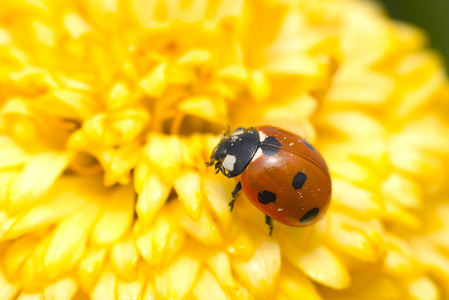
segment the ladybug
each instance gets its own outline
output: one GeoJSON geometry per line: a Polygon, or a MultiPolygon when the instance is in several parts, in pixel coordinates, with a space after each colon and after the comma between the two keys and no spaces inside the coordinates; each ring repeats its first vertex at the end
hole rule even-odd
{"type": "Polygon", "coordinates": [[[331,193],[331,179],[326,163],[318,151],[302,137],[279,128],[268,126],[249,128],[240,127],[230,133],[223,134],[222,139],[212,152],[211,159],[207,166],[215,165],[216,173],[221,171],[226,177],[231,178],[241,175],[240,180],[232,192],[232,200],[229,204],[232,212],[237,194],[242,190],[249,200],[266,215],[265,222],[270,228],[270,236],[273,228],[272,219],[290,226],[303,226],[312,224],[323,217],[330,203],[331,193]]]}

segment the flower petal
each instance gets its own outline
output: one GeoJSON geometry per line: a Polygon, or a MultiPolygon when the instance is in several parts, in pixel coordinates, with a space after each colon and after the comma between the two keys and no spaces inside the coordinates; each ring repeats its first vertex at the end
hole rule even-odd
{"type": "Polygon", "coordinates": [[[106,249],[102,248],[98,249],[93,249],[87,250],[78,267],[78,276],[80,280],[80,286],[85,290],[90,290],[95,284],[106,259],[106,249]]]}
{"type": "Polygon", "coordinates": [[[70,159],[70,155],[66,154],[45,153],[35,155],[30,159],[21,173],[13,182],[10,188],[10,206],[12,210],[17,210],[22,209],[31,204],[37,199],[48,191],[56,179],[62,172],[67,165],[70,159]]]}
{"type": "Polygon", "coordinates": [[[54,277],[71,268],[80,259],[86,245],[89,231],[95,220],[99,212],[99,207],[95,205],[85,205],[82,209],[75,213],[70,217],[60,223],[55,232],[48,246],[45,257],[45,264],[50,277],[54,277]]]}
{"type": "Polygon", "coordinates": [[[122,278],[127,278],[125,279],[131,280],[137,276],[137,265],[139,257],[137,248],[136,247],[134,241],[130,240],[125,241],[117,243],[112,246],[110,254],[110,257],[112,265],[118,272],[122,278]]]}
{"type": "Polygon", "coordinates": [[[279,246],[276,242],[265,240],[260,243],[256,248],[252,257],[248,260],[243,260],[235,259],[233,262],[233,266],[235,271],[239,277],[252,291],[256,297],[260,297],[264,296],[273,295],[275,291],[275,287],[278,279],[281,263],[280,250],[279,246]]]}
{"type": "Polygon", "coordinates": [[[174,182],[174,187],[178,195],[180,202],[182,203],[188,214],[193,220],[198,220],[201,214],[202,206],[201,178],[199,174],[195,172],[187,171],[176,179],[174,182]]]}
{"type": "Polygon", "coordinates": [[[190,292],[198,275],[200,267],[200,262],[194,258],[184,255],[183,255],[167,267],[166,270],[157,275],[155,279],[157,293],[160,297],[176,299],[182,299],[190,292]]]}
{"type": "Polygon", "coordinates": [[[59,280],[58,281],[47,286],[44,290],[44,298],[47,299],[58,300],[71,299],[74,295],[77,290],[77,283],[75,279],[73,278],[67,278],[59,280]]]}
{"type": "Polygon", "coordinates": [[[208,97],[198,96],[188,98],[179,103],[178,108],[182,111],[188,114],[202,118],[213,122],[226,123],[227,121],[227,107],[224,101],[220,99],[212,99],[208,97]]]}
{"type": "Polygon", "coordinates": [[[233,288],[237,287],[233,277],[231,269],[231,262],[229,257],[225,252],[220,252],[212,255],[207,259],[207,263],[210,268],[214,274],[221,286],[227,289],[233,288]]]}
{"type": "Polygon", "coordinates": [[[304,272],[308,276],[315,281],[323,285],[336,289],[343,289],[348,287],[351,280],[349,272],[344,265],[330,250],[323,246],[318,246],[318,247],[299,249],[292,248],[286,249],[286,253],[287,257],[292,264],[304,272]]]}
{"type": "Polygon", "coordinates": [[[171,186],[162,181],[156,174],[151,174],[145,182],[142,189],[139,193],[136,206],[136,212],[141,220],[147,223],[150,223],[159,210],[164,204],[168,197],[169,193],[171,189],[171,186]]]}
{"type": "Polygon", "coordinates": [[[133,216],[135,202],[134,201],[135,195],[132,185],[115,188],[107,202],[101,204],[103,213],[94,226],[91,238],[91,242],[98,245],[110,244],[118,240],[130,229],[133,216]]]}
{"type": "Polygon", "coordinates": [[[199,277],[194,288],[193,289],[193,293],[197,299],[223,300],[230,299],[223,290],[220,285],[215,278],[209,271],[205,270],[199,277]]]}
{"type": "Polygon", "coordinates": [[[281,275],[279,281],[279,287],[280,293],[287,295],[291,299],[295,299],[300,294],[303,299],[317,300],[321,300],[322,298],[318,292],[317,289],[311,280],[302,273],[289,265],[285,266],[283,264],[281,271],[281,275]]]}
{"type": "Polygon", "coordinates": [[[0,298],[3,299],[13,299],[14,295],[16,295],[19,290],[19,287],[8,282],[3,273],[4,272],[0,272],[0,298]]]}
{"type": "Polygon", "coordinates": [[[91,298],[94,300],[110,299],[111,300],[117,299],[116,297],[116,293],[117,279],[115,275],[112,271],[108,271],[103,272],[98,281],[91,294],[91,298]]]}

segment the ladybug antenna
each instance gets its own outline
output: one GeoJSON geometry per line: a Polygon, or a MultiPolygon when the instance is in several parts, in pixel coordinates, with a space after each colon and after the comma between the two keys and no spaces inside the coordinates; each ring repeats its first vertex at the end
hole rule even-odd
{"type": "Polygon", "coordinates": [[[208,167],[213,165],[215,161],[212,157],[211,160],[212,161],[206,162],[206,166],[208,167]]]}

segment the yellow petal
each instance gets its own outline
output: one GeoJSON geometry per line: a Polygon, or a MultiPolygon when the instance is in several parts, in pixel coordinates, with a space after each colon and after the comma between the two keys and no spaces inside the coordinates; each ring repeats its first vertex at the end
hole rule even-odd
{"type": "Polygon", "coordinates": [[[70,34],[75,39],[80,37],[84,34],[91,31],[92,29],[84,19],[79,15],[75,13],[68,13],[64,18],[64,23],[65,27],[70,34]]]}
{"type": "Polygon", "coordinates": [[[106,119],[107,124],[113,132],[113,141],[109,144],[127,143],[132,142],[140,134],[147,124],[150,118],[149,112],[142,108],[138,107],[139,108],[128,109],[124,109],[108,113],[106,119]]]}
{"type": "MultiPolygon", "coordinates": [[[[20,171],[18,170],[13,170],[11,171],[1,171],[0,174],[0,208],[2,209],[6,209],[7,207],[8,201],[9,189],[10,185],[20,173],[20,171]]],[[[1,237],[3,233],[0,229],[0,235],[1,237]]]]}
{"type": "Polygon", "coordinates": [[[116,291],[117,279],[114,273],[110,271],[106,270],[100,277],[96,285],[92,291],[91,292],[91,298],[94,300],[101,300],[105,299],[112,300],[117,299],[116,295],[116,291]]]}
{"type": "Polygon", "coordinates": [[[44,296],[42,294],[38,293],[34,294],[30,294],[25,292],[23,292],[15,299],[20,300],[44,300],[44,296]]]}
{"type": "Polygon", "coordinates": [[[0,136],[0,169],[8,168],[22,165],[28,160],[28,156],[25,151],[16,145],[14,141],[8,137],[4,136],[0,136]]]}
{"type": "Polygon", "coordinates": [[[103,266],[104,262],[106,258],[106,251],[103,247],[99,249],[93,249],[87,250],[78,267],[78,276],[80,280],[80,286],[85,290],[90,290],[96,281],[98,277],[103,266]]]}
{"type": "Polygon", "coordinates": [[[56,179],[60,175],[67,165],[70,159],[70,155],[66,154],[45,153],[35,155],[30,159],[21,173],[13,182],[10,188],[10,206],[12,210],[22,209],[31,204],[38,198],[47,192],[56,179]]]}
{"type": "Polygon", "coordinates": [[[325,69],[324,70],[325,64],[321,60],[310,56],[306,54],[299,53],[295,53],[295,55],[281,56],[278,57],[269,64],[267,68],[270,72],[277,74],[299,75],[312,76],[316,76],[324,73],[325,69]]]}
{"type": "Polygon", "coordinates": [[[33,156],[27,164],[22,172],[13,182],[10,189],[10,206],[12,210],[22,209],[47,192],[56,179],[62,172],[69,162],[70,155],[66,154],[44,153],[33,156]],[[39,177],[35,175],[39,173],[39,177]]]}
{"type": "Polygon", "coordinates": [[[117,285],[117,296],[118,300],[128,300],[141,299],[142,290],[143,290],[145,282],[145,277],[141,276],[135,281],[129,282],[120,280],[117,285]]]}
{"type": "Polygon", "coordinates": [[[157,275],[155,279],[157,295],[166,299],[183,299],[191,290],[198,274],[200,266],[200,262],[197,260],[191,257],[183,255],[167,267],[166,270],[157,275]]]}
{"type": "Polygon", "coordinates": [[[384,210],[384,205],[379,198],[375,194],[368,190],[366,190],[350,184],[344,181],[336,179],[333,179],[332,183],[333,189],[333,205],[337,206],[342,206],[346,210],[353,211],[358,217],[362,217],[370,219],[380,216],[384,210]]]}
{"type": "Polygon", "coordinates": [[[213,275],[209,271],[205,270],[199,277],[194,288],[193,289],[193,293],[197,299],[223,300],[230,299],[223,290],[213,275]]]}
{"type": "Polygon", "coordinates": [[[137,194],[141,194],[144,185],[149,177],[154,174],[151,171],[151,167],[148,161],[143,159],[141,159],[137,164],[134,170],[133,175],[133,181],[135,189],[137,194]]]}
{"type": "Polygon", "coordinates": [[[86,119],[91,118],[98,109],[97,104],[89,97],[80,92],[60,89],[62,90],[55,90],[50,94],[38,98],[33,107],[38,110],[44,113],[70,119],[86,119]]]}
{"type": "Polygon", "coordinates": [[[198,96],[193,96],[195,97],[188,98],[179,103],[178,108],[183,112],[187,114],[199,117],[213,122],[226,123],[227,121],[227,108],[224,101],[220,99],[212,99],[208,97],[198,96]]]}
{"type": "MultiPolygon", "coordinates": [[[[329,167],[331,170],[333,178],[344,179],[344,182],[362,183],[360,184],[366,183],[372,180],[373,175],[370,170],[360,164],[348,159],[343,159],[336,157],[329,163],[329,167]]],[[[331,146],[331,149],[327,149],[328,152],[334,150],[331,146]]],[[[330,158],[328,159],[333,159],[332,155],[326,157],[330,158]]]]}
{"type": "Polygon", "coordinates": [[[420,120],[409,122],[398,134],[394,136],[394,142],[405,148],[410,147],[421,150],[427,151],[430,153],[441,153],[445,154],[449,152],[449,141],[447,137],[449,134],[449,127],[441,119],[434,115],[428,114],[420,117],[420,120]]]}
{"type": "MultiPolygon", "coordinates": [[[[31,114],[29,107],[29,103],[23,99],[19,99],[13,98],[12,99],[8,99],[4,105],[1,110],[2,115],[8,115],[8,114],[28,116],[31,114]]],[[[28,75],[28,73],[36,73],[41,70],[37,70],[30,68],[28,68],[21,72],[23,72],[23,74],[15,73],[11,74],[11,76],[21,76],[28,75]]],[[[14,141],[9,138],[5,137],[2,137],[2,140],[6,141],[6,145],[9,145],[14,144],[14,141]]]]}
{"type": "Polygon", "coordinates": [[[289,265],[282,267],[281,274],[279,281],[279,287],[280,293],[287,295],[291,299],[296,299],[300,293],[302,299],[318,300],[322,299],[316,287],[310,279],[306,277],[303,273],[294,268],[289,265]]]}
{"type": "Polygon", "coordinates": [[[10,217],[4,210],[0,210],[0,238],[4,238],[5,233],[8,231],[17,220],[17,217],[10,217]]]}
{"type": "Polygon", "coordinates": [[[207,263],[221,285],[227,289],[237,287],[233,277],[231,269],[231,262],[229,256],[223,252],[219,252],[212,255],[208,258],[207,263]]]}
{"type": "MultiPolygon", "coordinates": [[[[65,186],[60,187],[58,182],[55,187],[50,190],[48,197],[50,199],[54,197],[52,200],[44,204],[38,205],[34,207],[25,214],[12,225],[5,237],[10,238],[14,238],[29,232],[34,231],[54,223],[63,218],[70,215],[85,203],[85,198],[82,196],[72,192],[64,190],[65,186]],[[53,190],[59,190],[54,192],[53,190]]],[[[75,184],[71,181],[69,183],[75,184]]]]}
{"type": "Polygon", "coordinates": [[[128,240],[126,241],[117,243],[112,246],[110,255],[112,266],[115,267],[122,277],[131,280],[135,278],[137,270],[136,269],[139,257],[137,248],[132,240],[128,240]]]}
{"type": "MultiPolygon", "coordinates": [[[[443,86],[446,81],[447,81],[445,72],[440,68],[432,71],[428,75],[424,73],[425,78],[421,79],[423,81],[417,84],[416,83],[420,80],[416,77],[411,78],[416,85],[416,88],[409,92],[405,93],[404,97],[397,107],[396,113],[399,117],[403,117],[413,112],[418,112],[419,114],[421,108],[436,91],[443,86]]],[[[429,63],[427,60],[425,63],[429,63]]]]}
{"type": "Polygon", "coordinates": [[[145,293],[144,291],[142,300],[155,300],[156,298],[156,290],[155,285],[150,282],[148,282],[146,286],[145,293]]]}
{"type": "Polygon", "coordinates": [[[71,299],[74,295],[77,290],[77,283],[75,279],[71,278],[65,278],[67,279],[62,279],[45,287],[44,292],[44,296],[45,300],[60,300],[71,299]]]}
{"type": "Polygon", "coordinates": [[[216,246],[222,244],[222,235],[214,219],[207,210],[203,210],[203,212],[198,220],[194,220],[189,216],[185,214],[180,213],[180,221],[185,230],[194,238],[205,244],[210,245],[216,246]]]}
{"type": "Polygon", "coordinates": [[[340,102],[364,104],[380,104],[386,101],[392,93],[395,87],[395,82],[393,78],[383,74],[377,73],[358,67],[347,67],[340,68],[333,79],[333,83],[331,88],[327,94],[327,100],[334,102],[340,102]]]}
{"type": "Polygon", "coordinates": [[[408,243],[400,238],[392,235],[388,235],[387,251],[386,256],[384,260],[383,267],[384,272],[388,274],[393,277],[400,278],[405,276],[412,277],[419,274],[418,267],[419,262],[418,262],[412,249],[408,243]]]}
{"type": "Polygon", "coordinates": [[[268,78],[267,74],[264,71],[260,70],[255,70],[250,73],[250,83],[249,89],[250,87],[251,92],[254,96],[255,100],[261,101],[267,98],[270,92],[271,88],[268,78]]]}
{"type": "Polygon", "coordinates": [[[416,215],[411,212],[406,210],[392,202],[386,202],[386,209],[384,219],[392,223],[397,225],[404,226],[410,229],[416,229],[421,226],[422,222],[416,215]]]}
{"type": "Polygon", "coordinates": [[[179,63],[184,64],[194,64],[203,63],[210,59],[210,55],[209,51],[200,49],[193,49],[189,51],[178,60],[179,63]]]}
{"type": "Polygon", "coordinates": [[[222,77],[242,81],[246,80],[248,77],[248,72],[245,67],[239,64],[238,65],[234,65],[228,66],[218,72],[218,75],[222,77]]]}
{"type": "Polygon", "coordinates": [[[130,143],[112,151],[106,151],[102,153],[108,158],[104,159],[99,159],[105,170],[104,182],[105,186],[111,186],[117,183],[124,185],[128,184],[131,179],[131,169],[133,169],[137,163],[139,156],[139,146],[133,143],[130,143]]]}
{"type": "Polygon", "coordinates": [[[33,252],[34,248],[33,246],[39,242],[39,237],[28,235],[22,238],[14,240],[7,248],[4,254],[5,261],[4,268],[6,274],[11,278],[17,275],[25,261],[29,259],[33,252]]]}
{"type": "Polygon", "coordinates": [[[389,159],[394,167],[403,172],[421,176],[426,182],[434,182],[434,186],[440,182],[442,175],[442,161],[434,155],[428,155],[420,149],[404,144],[400,137],[393,138],[391,144],[389,154],[389,159]]]}
{"type": "Polygon", "coordinates": [[[363,222],[354,218],[341,214],[329,213],[329,230],[326,234],[328,240],[332,246],[360,260],[374,263],[379,260],[384,256],[385,250],[384,234],[381,223],[377,221],[373,221],[363,222]]]}
{"type": "Polygon", "coordinates": [[[443,293],[447,293],[448,291],[447,287],[449,286],[449,277],[446,275],[449,274],[449,259],[438,250],[435,246],[430,243],[424,238],[417,238],[412,241],[411,245],[414,252],[420,263],[424,266],[431,276],[440,282],[439,286],[443,291],[443,293]]]}
{"type": "MultiPolygon", "coordinates": [[[[65,76],[59,73],[60,74],[56,74],[56,76],[61,85],[62,84],[66,89],[67,90],[80,91],[87,91],[91,90],[91,86],[87,83],[84,81],[79,80],[65,76]]],[[[59,87],[60,85],[55,82],[56,83],[50,82],[48,83],[55,87],[59,87]]],[[[99,107],[95,105],[97,104],[95,103],[88,103],[84,102],[85,104],[89,104],[94,106],[92,107],[99,107]]],[[[49,80],[51,79],[46,79],[49,80]]]]}
{"type": "Polygon", "coordinates": [[[103,213],[101,217],[97,220],[92,232],[91,241],[95,244],[102,245],[112,243],[122,237],[130,228],[133,216],[134,208],[134,191],[132,185],[114,188],[107,203],[103,203],[102,209],[103,213]]]}
{"type": "Polygon", "coordinates": [[[421,277],[409,283],[408,288],[409,292],[411,296],[411,299],[416,300],[434,300],[441,299],[440,291],[434,281],[427,277],[421,277]]]}
{"type": "Polygon", "coordinates": [[[151,166],[160,170],[159,174],[163,177],[162,178],[168,182],[173,182],[176,174],[179,173],[182,156],[181,150],[182,150],[181,144],[178,138],[165,136],[163,135],[153,134],[149,137],[147,145],[144,148],[144,152],[151,166]]]}
{"type": "Polygon", "coordinates": [[[136,207],[136,212],[141,220],[147,223],[150,223],[163,205],[167,199],[171,188],[171,186],[162,181],[156,174],[151,174],[146,180],[141,191],[138,196],[136,207]]]}
{"type": "Polygon", "coordinates": [[[194,220],[198,220],[201,214],[202,201],[201,184],[201,178],[199,174],[195,172],[187,172],[178,177],[174,182],[174,187],[178,195],[180,201],[183,205],[190,217],[194,220]]]}
{"type": "Polygon", "coordinates": [[[384,135],[387,133],[385,129],[379,121],[374,118],[367,115],[359,111],[340,111],[326,114],[325,119],[333,128],[353,138],[362,139],[372,139],[376,137],[384,135]]]}
{"type": "Polygon", "coordinates": [[[165,74],[166,70],[166,63],[163,63],[158,66],[151,72],[144,77],[140,82],[139,85],[144,89],[148,96],[153,97],[160,97],[164,93],[166,84],[166,78],[165,74]]]}
{"type": "Polygon", "coordinates": [[[6,29],[2,28],[0,30],[0,45],[6,45],[11,43],[12,39],[11,35],[6,29]]]}
{"type": "Polygon", "coordinates": [[[50,47],[54,46],[55,42],[55,31],[50,27],[43,23],[36,21],[32,23],[34,24],[33,25],[37,40],[43,44],[49,47],[50,47]]]}
{"type": "Polygon", "coordinates": [[[158,217],[150,227],[145,226],[145,230],[136,237],[136,245],[141,255],[147,263],[153,266],[158,265],[168,260],[181,250],[184,243],[185,237],[184,233],[171,222],[168,220],[174,218],[175,214],[170,214],[170,218],[163,212],[160,217],[158,217]]]}
{"type": "Polygon", "coordinates": [[[20,269],[20,278],[22,278],[22,284],[25,289],[30,290],[39,288],[43,286],[48,283],[49,277],[54,274],[49,273],[53,270],[45,267],[45,258],[47,251],[49,245],[53,237],[48,235],[42,238],[34,247],[31,256],[27,258],[20,269]]]}
{"type": "Polygon", "coordinates": [[[106,103],[108,107],[110,110],[119,109],[130,104],[129,102],[132,101],[130,94],[131,93],[125,83],[119,82],[118,81],[111,89],[106,103]]]}
{"type": "Polygon", "coordinates": [[[80,259],[86,245],[89,231],[97,216],[99,209],[97,205],[87,205],[65,220],[61,222],[55,231],[47,250],[45,257],[45,264],[48,268],[49,277],[55,277],[65,271],[71,269],[74,265],[80,259]]]}
{"type": "Polygon", "coordinates": [[[392,201],[404,207],[409,208],[418,207],[421,202],[421,187],[411,179],[398,172],[393,173],[387,178],[382,182],[381,189],[383,197],[387,199],[387,201],[392,201]]]}
{"type": "Polygon", "coordinates": [[[256,248],[252,257],[246,261],[235,259],[233,265],[234,269],[241,280],[253,291],[254,295],[259,297],[273,295],[278,279],[281,262],[281,255],[279,246],[276,242],[265,240],[260,243],[256,248]]]}
{"type": "Polygon", "coordinates": [[[230,210],[229,203],[232,199],[230,192],[226,191],[225,187],[221,181],[217,179],[208,179],[204,181],[204,193],[206,196],[207,201],[210,206],[210,210],[213,215],[216,216],[217,224],[221,227],[224,232],[228,232],[230,228],[233,218],[230,210]]]}
{"type": "Polygon", "coordinates": [[[292,264],[304,272],[308,276],[315,281],[323,285],[331,287],[335,289],[343,289],[348,287],[351,280],[349,272],[344,265],[333,253],[323,246],[303,249],[289,248],[285,250],[287,257],[292,264]]]}
{"type": "Polygon", "coordinates": [[[14,295],[19,291],[19,287],[8,282],[8,281],[4,276],[3,272],[0,272],[0,298],[6,300],[13,299],[14,295]]]}

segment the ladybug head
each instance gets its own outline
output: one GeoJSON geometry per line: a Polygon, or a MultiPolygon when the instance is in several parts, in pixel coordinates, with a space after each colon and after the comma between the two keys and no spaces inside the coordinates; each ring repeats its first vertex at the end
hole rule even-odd
{"type": "Polygon", "coordinates": [[[245,169],[250,162],[259,147],[259,133],[253,128],[246,128],[240,127],[229,134],[224,134],[221,140],[212,152],[211,161],[207,163],[207,167],[215,164],[216,173],[220,171],[228,178],[234,177],[240,175],[245,169]]]}

